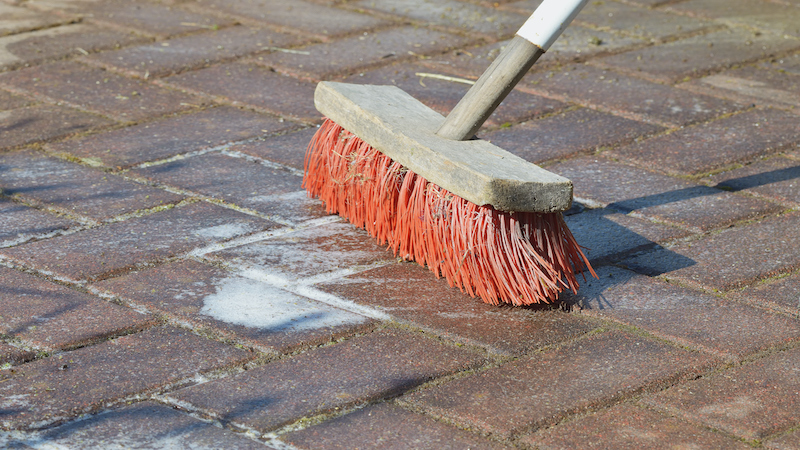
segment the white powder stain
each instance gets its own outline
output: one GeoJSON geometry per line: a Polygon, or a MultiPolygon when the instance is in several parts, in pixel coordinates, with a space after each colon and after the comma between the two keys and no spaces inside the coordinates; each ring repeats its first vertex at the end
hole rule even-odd
{"type": "Polygon", "coordinates": [[[200,313],[226,323],[252,328],[275,331],[305,331],[360,323],[366,321],[365,317],[331,307],[266,284],[258,281],[242,278],[227,278],[217,288],[217,292],[204,298],[200,313]]]}

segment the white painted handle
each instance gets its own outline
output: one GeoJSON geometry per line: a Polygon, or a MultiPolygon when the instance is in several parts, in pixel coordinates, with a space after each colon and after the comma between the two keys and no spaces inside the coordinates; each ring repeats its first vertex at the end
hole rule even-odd
{"type": "Polygon", "coordinates": [[[588,0],[544,0],[531,16],[523,25],[516,34],[544,50],[546,52],[564,30],[572,21],[576,17],[588,0]]]}

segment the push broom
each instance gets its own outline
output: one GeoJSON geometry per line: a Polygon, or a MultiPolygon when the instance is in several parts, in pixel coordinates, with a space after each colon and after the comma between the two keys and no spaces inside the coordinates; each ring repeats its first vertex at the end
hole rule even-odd
{"type": "Polygon", "coordinates": [[[415,261],[447,279],[450,285],[492,304],[508,303],[519,305],[554,302],[564,289],[578,290],[577,274],[586,269],[597,276],[561,216],[572,204],[572,183],[567,179],[547,171],[473,135],[541,55],[548,49],[588,0],[545,0],[446,118],[396,87],[320,82],[315,91],[315,106],[326,118],[309,145],[305,159],[304,189],[324,202],[329,213],[338,213],[388,246],[403,259],[415,261]]]}

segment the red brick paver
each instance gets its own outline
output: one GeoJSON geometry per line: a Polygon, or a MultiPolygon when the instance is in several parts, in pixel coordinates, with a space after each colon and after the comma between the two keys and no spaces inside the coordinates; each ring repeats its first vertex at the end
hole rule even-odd
{"type": "Polygon", "coordinates": [[[305,416],[333,411],[372,400],[397,395],[435,377],[466,369],[479,363],[482,358],[477,354],[441,344],[424,336],[393,330],[381,330],[351,339],[340,345],[320,348],[291,359],[277,361],[232,377],[176,391],[171,397],[190,403],[223,419],[245,424],[260,430],[269,430],[305,416]]]}
{"type": "Polygon", "coordinates": [[[168,327],[159,327],[138,333],[33,362],[1,373],[0,398],[3,402],[2,428],[36,428],[50,423],[63,421],[75,414],[97,411],[106,403],[147,391],[157,389],[199,373],[222,368],[252,358],[252,354],[196,336],[189,331],[168,327]]]}

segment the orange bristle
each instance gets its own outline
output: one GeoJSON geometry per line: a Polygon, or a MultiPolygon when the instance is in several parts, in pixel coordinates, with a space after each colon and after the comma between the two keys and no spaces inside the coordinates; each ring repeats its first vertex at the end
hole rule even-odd
{"type": "Polygon", "coordinates": [[[310,143],[306,154],[304,186],[311,196],[319,197],[326,205],[328,212],[340,214],[357,226],[365,229],[382,244],[386,244],[399,256],[426,266],[438,276],[444,276],[452,286],[492,304],[508,303],[519,305],[555,302],[563,289],[578,290],[576,274],[586,269],[596,276],[587,259],[566,225],[561,213],[502,212],[488,206],[478,206],[447,191],[408,170],[327,118],[310,143]]]}

